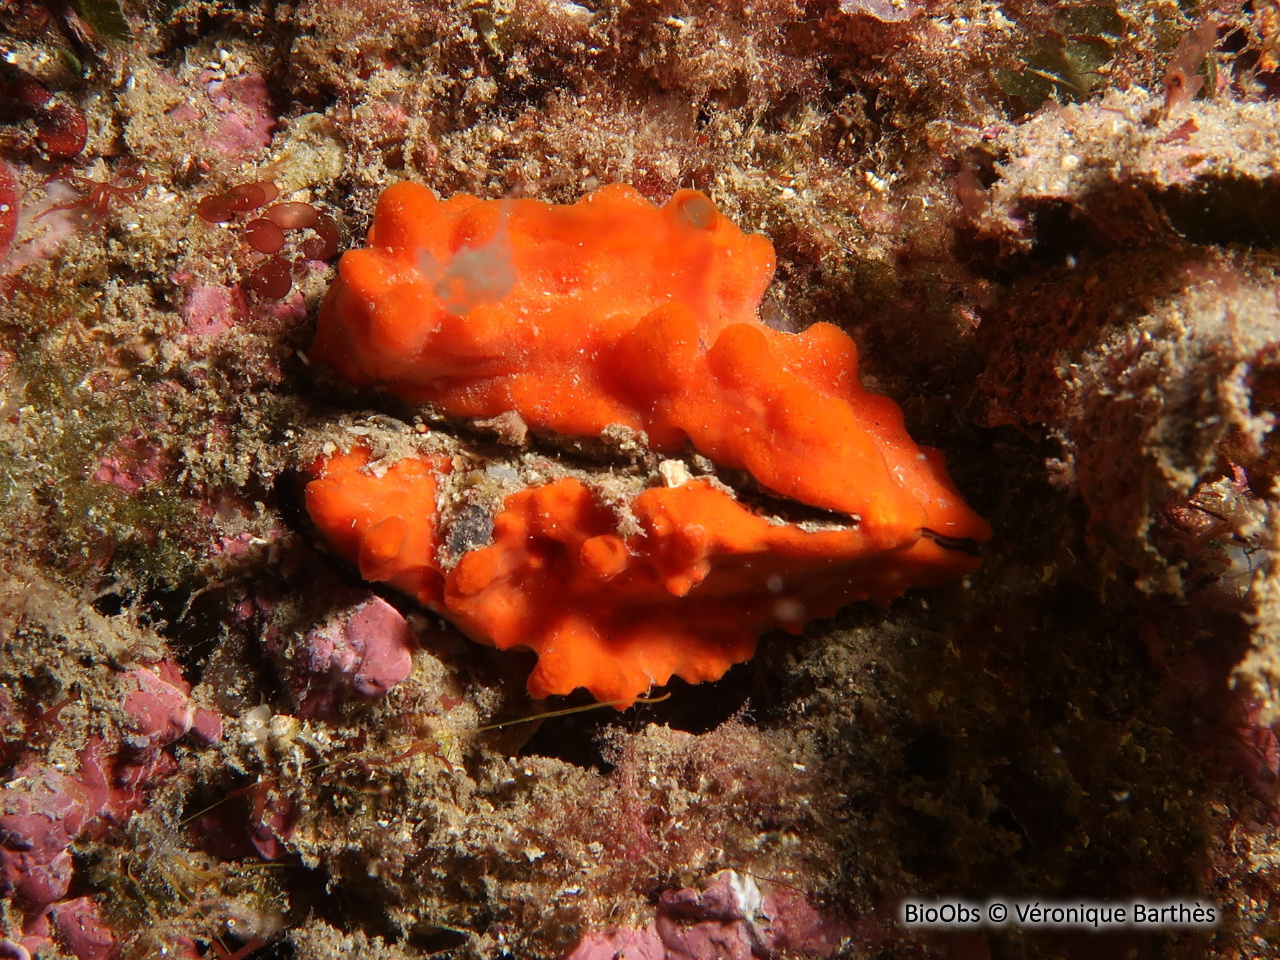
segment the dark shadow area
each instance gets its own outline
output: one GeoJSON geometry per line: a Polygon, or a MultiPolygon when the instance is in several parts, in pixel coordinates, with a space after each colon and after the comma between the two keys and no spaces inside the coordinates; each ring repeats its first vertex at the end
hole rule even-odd
{"type": "Polygon", "coordinates": [[[405,939],[407,946],[429,955],[440,953],[460,947],[467,942],[468,938],[465,932],[426,925],[412,929],[405,939]]]}
{"type": "Polygon", "coordinates": [[[1228,177],[1219,179],[1200,180],[1189,186],[1171,189],[1158,194],[1153,198],[1168,216],[1171,223],[1186,239],[1198,243],[1226,244],[1239,243],[1275,248],[1280,246],[1280,184],[1270,180],[1255,180],[1228,177]]]}
{"type": "Polygon", "coordinates": [[[137,596],[136,591],[129,588],[122,587],[116,590],[103,594],[94,600],[91,605],[100,614],[107,617],[114,617],[119,616],[132,606],[137,596]]]}
{"type": "MultiPolygon", "coordinates": [[[[544,756],[605,772],[613,768],[603,757],[600,746],[604,734],[611,728],[638,730],[651,723],[694,734],[705,734],[749,707],[757,678],[755,669],[749,663],[735,666],[718,682],[692,685],[675,677],[665,688],[650,692],[651,697],[667,696],[659,702],[637,705],[625,711],[603,708],[545,720],[525,745],[520,754],[544,756]]],[[[556,709],[588,706],[596,702],[584,689],[560,700],[556,709]]]]}
{"type": "Polygon", "coordinates": [[[170,642],[186,680],[194,685],[200,682],[205,663],[222,639],[229,601],[226,588],[216,588],[194,593],[189,589],[176,589],[156,587],[142,595],[138,619],[141,626],[150,627],[170,642]]]}

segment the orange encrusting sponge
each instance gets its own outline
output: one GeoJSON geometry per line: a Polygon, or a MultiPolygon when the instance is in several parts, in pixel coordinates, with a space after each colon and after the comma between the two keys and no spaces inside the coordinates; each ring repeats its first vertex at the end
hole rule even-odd
{"type": "Polygon", "coordinates": [[[527,685],[536,698],[586,687],[598,700],[627,703],[675,675],[691,682],[718,679],[730,666],[752,656],[760,633],[777,626],[797,634],[808,620],[830,616],[851,600],[889,601],[911,586],[932,584],[977,569],[978,559],[919,536],[892,550],[881,550],[857,527],[809,532],[798,525],[769,522],[705,480],[643,490],[628,505],[641,531],[628,537],[619,532],[617,516],[580,480],[565,479],[512,493],[494,521],[492,543],[467,552],[446,575],[436,563],[432,532],[437,461],[402,459],[379,480],[364,471],[368,453],[360,449],[318,464],[307,492],[307,506],[321,532],[346,556],[357,559],[363,576],[391,583],[451,620],[470,636],[502,649],[529,647],[540,657],[527,685]],[[386,550],[388,526],[403,545],[398,555],[386,550]]]}
{"type": "Polygon", "coordinates": [[[340,552],[359,563],[363,574],[412,592],[476,637],[501,647],[528,646],[540,653],[529,689],[541,695],[585,686],[601,699],[630,700],[674,674],[691,681],[711,679],[752,653],[757,635],[776,624],[792,630],[857,598],[891,599],[912,586],[933,583],[977,568],[978,560],[938,542],[988,539],[990,528],[962,502],[938,454],[911,441],[896,403],[861,388],[853,340],[831,324],[817,323],[798,335],[773,330],[756,316],[775,263],[769,240],[740,232],[701,192],[681,191],[659,209],[630,187],[610,185],[569,206],[457,196],[442,202],[420,185],[400,182],[380,197],[367,248],[347,253],[323,306],[311,357],[358,385],[380,385],[410,403],[429,403],[454,416],[490,419],[514,411],[536,432],[598,438],[615,424],[644,432],[650,449],[669,456],[695,450],[723,468],[748,472],[760,486],[782,498],[838,514],[836,529],[817,531],[765,519],[705,480],[646,490],[629,505],[644,533],[622,537],[616,519],[581,481],[565,480],[512,494],[495,520],[493,544],[468,552],[445,577],[433,552],[434,507],[405,516],[404,498],[432,500],[437,464],[410,459],[386,472],[387,495],[379,499],[355,452],[321,467],[307,499],[313,516],[340,552]],[[340,505],[344,485],[352,484],[356,537],[340,505]]]}
{"type": "Polygon", "coordinates": [[[309,470],[314,478],[305,490],[306,506],[313,521],[337,551],[358,566],[362,578],[389,583],[429,605],[436,606],[443,592],[443,576],[435,560],[440,545],[436,531],[438,477],[450,471],[450,460],[444,456],[404,458],[380,475],[364,470],[370,459],[368,451],[358,447],[350,452],[318,460],[309,470]]]}

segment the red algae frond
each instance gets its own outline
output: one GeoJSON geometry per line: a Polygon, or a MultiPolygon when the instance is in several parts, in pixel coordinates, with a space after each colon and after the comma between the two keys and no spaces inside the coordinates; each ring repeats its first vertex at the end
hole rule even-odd
{"type": "Polygon", "coordinates": [[[793,631],[857,598],[887,602],[909,588],[971,572],[979,562],[957,545],[988,539],[990,528],[961,502],[937,454],[911,442],[896,403],[863,390],[857,378],[855,345],[839,328],[821,322],[796,335],[771,329],[756,314],[775,265],[771,245],[763,236],[743,234],[700,192],[682,191],[658,209],[627,186],[606,187],[568,207],[524,201],[484,202],[462,194],[442,203],[422,186],[404,182],[385,191],[367,248],[347,254],[325,304],[311,357],[356,383],[383,385],[410,402],[429,402],[450,415],[486,419],[515,415],[537,433],[599,439],[624,428],[658,454],[678,456],[690,448],[722,468],[747,472],[785,514],[787,502],[823,517],[806,523],[764,516],[723,484],[667,471],[665,485],[634,492],[610,507],[585,483],[571,477],[512,493],[493,520],[492,543],[468,551],[448,570],[437,559],[434,501],[444,462],[404,459],[379,479],[365,472],[366,451],[318,464],[307,504],[320,529],[370,579],[388,581],[441,612],[474,638],[502,647],[532,647],[541,657],[528,685],[535,696],[568,693],[580,685],[602,700],[629,701],[674,675],[691,682],[718,679],[730,665],[751,657],[759,633],[776,626],[793,631]]]}

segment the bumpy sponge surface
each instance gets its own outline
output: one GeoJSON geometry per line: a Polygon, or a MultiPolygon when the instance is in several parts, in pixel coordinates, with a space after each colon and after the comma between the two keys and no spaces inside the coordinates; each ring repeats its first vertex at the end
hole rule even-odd
{"type": "Polygon", "coordinates": [[[768,239],[740,232],[701,192],[681,191],[659,209],[625,185],[606,187],[569,206],[457,196],[441,202],[419,184],[401,183],[383,192],[367,248],[347,253],[324,305],[311,357],[357,385],[380,385],[411,403],[429,403],[446,414],[480,420],[516,415],[535,433],[598,438],[626,428],[656,455],[700,454],[724,470],[748,474],[762,503],[749,504],[723,484],[678,473],[618,504],[606,505],[588,481],[563,479],[513,492],[494,518],[492,540],[447,565],[440,554],[434,497],[447,461],[411,458],[374,477],[361,450],[317,464],[307,503],[320,530],[369,579],[388,581],[441,612],[473,637],[503,647],[528,646],[540,654],[529,688],[538,696],[585,687],[602,700],[628,701],[675,675],[693,682],[715,678],[753,652],[758,634],[776,625],[793,631],[855,599],[889,600],[908,589],[972,571],[979,561],[956,544],[988,539],[990,528],[962,502],[938,454],[911,441],[896,403],[861,388],[853,340],[825,322],[797,334],[774,331],[756,316],[775,263],[768,239]],[[822,522],[788,522],[767,503],[808,507],[822,522]]]}

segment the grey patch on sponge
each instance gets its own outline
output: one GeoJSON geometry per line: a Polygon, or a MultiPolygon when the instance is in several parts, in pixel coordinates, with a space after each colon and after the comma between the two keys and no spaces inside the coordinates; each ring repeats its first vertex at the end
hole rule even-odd
{"type": "Polygon", "coordinates": [[[459,558],[468,551],[489,545],[492,541],[493,529],[493,518],[488,509],[478,504],[469,504],[460,511],[450,528],[449,549],[455,558],[459,558]]]}

